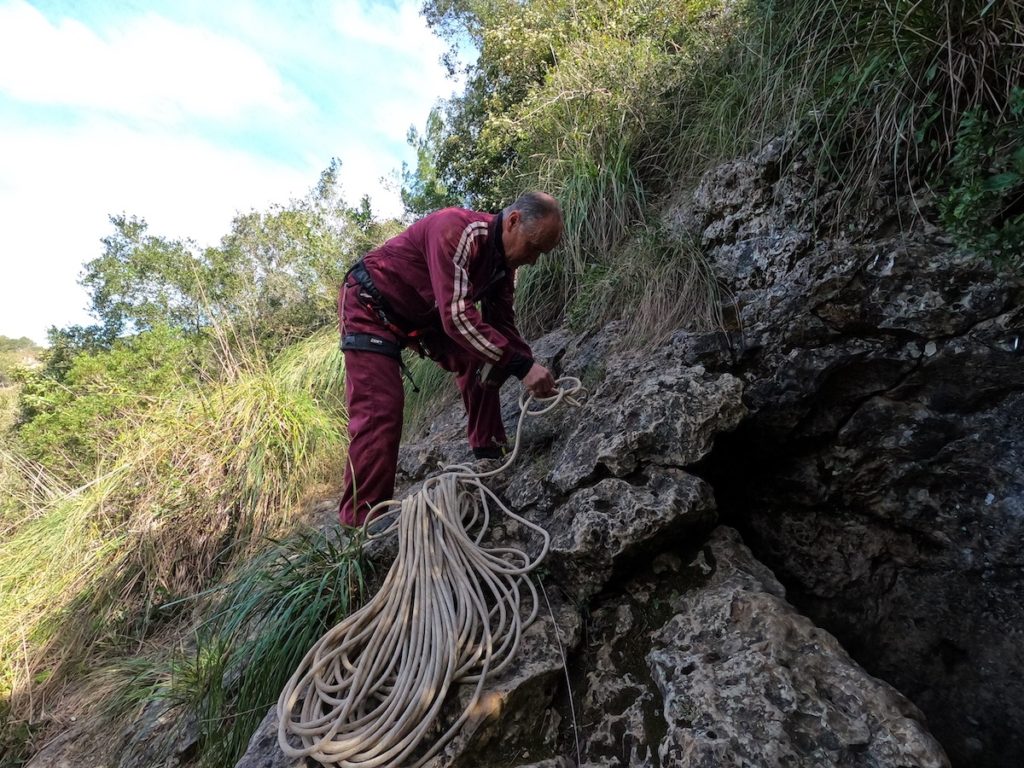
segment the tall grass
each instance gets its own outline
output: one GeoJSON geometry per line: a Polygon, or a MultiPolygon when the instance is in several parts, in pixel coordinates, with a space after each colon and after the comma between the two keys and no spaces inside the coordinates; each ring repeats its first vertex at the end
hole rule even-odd
{"type": "MultiPolygon", "coordinates": [[[[275,544],[238,568],[226,582],[193,602],[204,615],[178,649],[150,648],[146,656],[117,659],[87,681],[98,691],[107,691],[105,717],[127,719],[155,702],[180,721],[197,723],[197,763],[204,766],[232,766],[240,758],[254,730],[276,701],[282,687],[313,643],[359,604],[364,594],[366,578],[359,539],[318,533],[297,535],[275,544]]],[[[151,744],[127,745],[120,758],[128,761],[153,748],[151,744]]],[[[177,734],[171,729],[162,736],[171,741],[177,734]]]]}
{"type": "Polygon", "coordinates": [[[562,200],[565,225],[564,246],[540,268],[522,276],[517,296],[525,330],[533,335],[567,318],[579,328],[593,328],[626,315],[633,321],[623,341],[634,346],[658,340],[679,326],[706,328],[717,324],[718,291],[699,251],[666,231],[659,224],[659,196],[665,191],[654,183],[667,153],[664,127],[671,105],[664,96],[686,78],[686,57],[667,52],[659,39],[619,39],[602,35],[570,45],[543,89],[536,90],[523,108],[537,127],[526,144],[535,149],[521,167],[520,184],[529,178],[562,200]]]}
{"type": "Polygon", "coordinates": [[[22,490],[17,509],[4,513],[8,533],[0,541],[0,682],[8,700],[7,729],[30,722],[63,695],[64,686],[88,669],[142,647],[165,631],[180,631],[179,599],[207,590],[233,568],[266,547],[266,538],[287,531],[300,515],[303,503],[339,479],[345,448],[337,404],[339,357],[310,342],[310,367],[306,371],[296,358],[285,358],[277,368],[256,364],[229,383],[178,392],[140,414],[129,430],[110,445],[94,481],[70,491],[38,474],[35,468],[8,455],[0,466],[5,484],[22,490]],[[307,388],[314,380],[325,387],[313,394],[307,388]]]}
{"type": "Polygon", "coordinates": [[[222,672],[211,676],[205,699],[211,703],[202,727],[204,765],[232,765],[241,756],[251,734],[313,643],[363,600],[366,579],[358,536],[336,538],[334,533],[317,533],[292,538],[245,567],[224,589],[220,599],[221,608],[200,627],[199,649],[226,647],[222,672]]]}
{"type": "Polygon", "coordinates": [[[910,190],[935,177],[950,155],[964,116],[979,107],[1000,122],[1008,120],[1012,89],[1024,78],[1024,4],[1019,0],[801,0],[792,3],[775,0],[750,0],[728,15],[718,33],[723,46],[706,46],[692,75],[675,94],[678,148],[672,163],[681,175],[693,177],[714,162],[740,154],[774,136],[787,134],[827,178],[841,181],[845,195],[851,199],[885,179],[895,180],[903,190],[910,190]]]}
{"type": "Polygon", "coordinates": [[[287,348],[274,360],[273,367],[276,380],[291,390],[309,393],[320,406],[330,413],[346,418],[344,390],[344,357],[339,345],[339,333],[333,326],[320,330],[306,339],[287,348]]]}
{"type": "Polygon", "coordinates": [[[567,314],[570,325],[580,329],[600,327],[613,319],[628,317],[630,321],[622,339],[623,344],[636,348],[665,341],[677,328],[706,329],[722,327],[720,291],[712,270],[700,249],[692,240],[661,227],[642,227],[621,252],[640,256],[599,261],[589,266],[583,274],[583,284],[572,300],[567,314]]]}
{"type": "MultiPolygon", "coordinates": [[[[713,319],[718,301],[713,286],[700,278],[697,295],[683,292],[690,309],[676,313],[673,298],[679,296],[678,283],[647,277],[660,275],[666,264],[681,262],[696,258],[686,269],[701,273],[699,254],[689,247],[678,250],[679,262],[665,259],[664,250],[643,233],[658,230],[661,209],[715,164],[750,152],[776,136],[787,137],[788,160],[813,170],[816,180],[838,195],[833,224],[862,219],[881,200],[926,192],[964,195],[974,188],[949,192],[945,168],[972,116],[1018,144],[992,149],[1001,158],[1019,151],[1021,130],[1000,132],[1013,121],[1013,89],[1024,82],[1024,0],[737,0],[653,4],[642,14],[623,12],[619,3],[586,3],[587,13],[611,20],[605,24],[578,24],[575,36],[557,48],[557,55],[541,80],[506,114],[493,117],[492,133],[503,126],[515,126],[510,141],[517,158],[499,183],[503,197],[510,198],[522,188],[544,187],[564,201],[567,239],[557,262],[521,276],[520,313],[531,335],[554,326],[571,314],[579,322],[600,324],[615,314],[591,310],[618,294],[610,286],[641,290],[651,304],[674,311],[657,313],[665,320],[632,335],[635,344],[669,331],[669,324],[692,318],[693,326],[713,319]]],[[[1002,195],[990,195],[994,211],[971,211],[970,225],[996,226],[1019,197],[1020,187],[998,178],[969,179],[985,191],[998,181],[1002,195]]],[[[619,317],[632,317],[632,301],[614,305],[619,317]]],[[[543,37],[543,26],[524,34],[524,40],[543,37]]]]}
{"type": "Polygon", "coordinates": [[[445,408],[456,400],[459,396],[454,374],[446,371],[430,359],[419,357],[407,352],[406,363],[416,387],[420,391],[415,391],[409,382],[405,382],[405,403],[403,417],[403,431],[405,435],[415,434],[428,425],[430,421],[440,415],[445,408]]]}

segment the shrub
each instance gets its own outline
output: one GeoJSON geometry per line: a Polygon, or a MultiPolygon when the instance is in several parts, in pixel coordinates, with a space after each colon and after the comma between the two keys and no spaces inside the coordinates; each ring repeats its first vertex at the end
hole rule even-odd
{"type": "Polygon", "coordinates": [[[916,194],[930,184],[951,194],[944,216],[963,242],[996,255],[1013,252],[1020,193],[1016,164],[1021,143],[1012,90],[1024,81],[1024,3],[946,0],[871,2],[864,0],[772,0],[615,3],[603,0],[566,4],[537,0],[528,3],[439,0],[427,4],[428,17],[454,40],[465,30],[480,49],[463,95],[447,104],[444,128],[436,129],[433,176],[479,205],[495,206],[528,187],[546,188],[561,198],[566,208],[566,259],[523,276],[521,311],[524,327],[534,334],[564,319],[564,308],[578,309],[612,263],[630,259],[657,264],[657,254],[638,252],[647,240],[639,233],[658,228],[659,213],[678,187],[685,188],[714,163],[746,153],[773,137],[786,135],[793,156],[809,158],[820,178],[841,191],[840,205],[851,215],[884,195],[916,194]],[[989,167],[974,174],[979,158],[989,167]],[[977,144],[983,131],[988,149],[977,144]]]}
{"type": "Polygon", "coordinates": [[[991,254],[994,259],[1020,268],[1024,263],[1024,88],[1015,88],[1011,102],[1011,120],[1003,122],[989,112],[977,107],[968,111],[962,120],[956,137],[953,155],[945,174],[947,193],[940,198],[939,207],[945,225],[964,246],[991,254]]]}

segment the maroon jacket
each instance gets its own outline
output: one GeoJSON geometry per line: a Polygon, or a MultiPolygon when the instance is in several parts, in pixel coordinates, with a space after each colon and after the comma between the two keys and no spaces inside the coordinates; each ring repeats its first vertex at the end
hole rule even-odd
{"type": "Polygon", "coordinates": [[[507,369],[521,378],[532,364],[532,354],[516,327],[513,305],[515,270],[506,266],[501,234],[502,216],[456,208],[449,208],[430,214],[364,257],[364,263],[374,284],[397,317],[397,324],[405,330],[439,327],[467,353],[481,362],[507,369]]]}

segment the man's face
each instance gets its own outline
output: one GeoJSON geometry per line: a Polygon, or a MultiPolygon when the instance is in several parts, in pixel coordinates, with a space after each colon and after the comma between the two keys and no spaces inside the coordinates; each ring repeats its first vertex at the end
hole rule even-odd
{"type": "Polygon", "coordinates": [[[558,245],[562,234],[562,222],[560,216],[551,216],[534,223],[532,227],[524,224],[518,211],[514,211],[504,220],[503,241],[507,265],[513,269],[523,265],[534,265],[541,255],[550,251],[558,245]]]}

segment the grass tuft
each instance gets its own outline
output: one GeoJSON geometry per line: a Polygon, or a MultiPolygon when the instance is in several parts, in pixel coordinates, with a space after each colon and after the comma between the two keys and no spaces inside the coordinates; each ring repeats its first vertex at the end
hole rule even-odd
{"type": "Polygon", "coordinates": [[[346,539],[334,533],[303,534],[282,542],[245,565],[216,595],[218,609],[198,628],[195,649],[178,662],[189,676],[179,675],[172,688],[176,697],[199,715],[201,763],[210,766],[232,765],[241,757],[253,731],[276,701],[282,688],[314,642],[358,605],[364,597],[365,575],[359,538],[346,539]]]}

